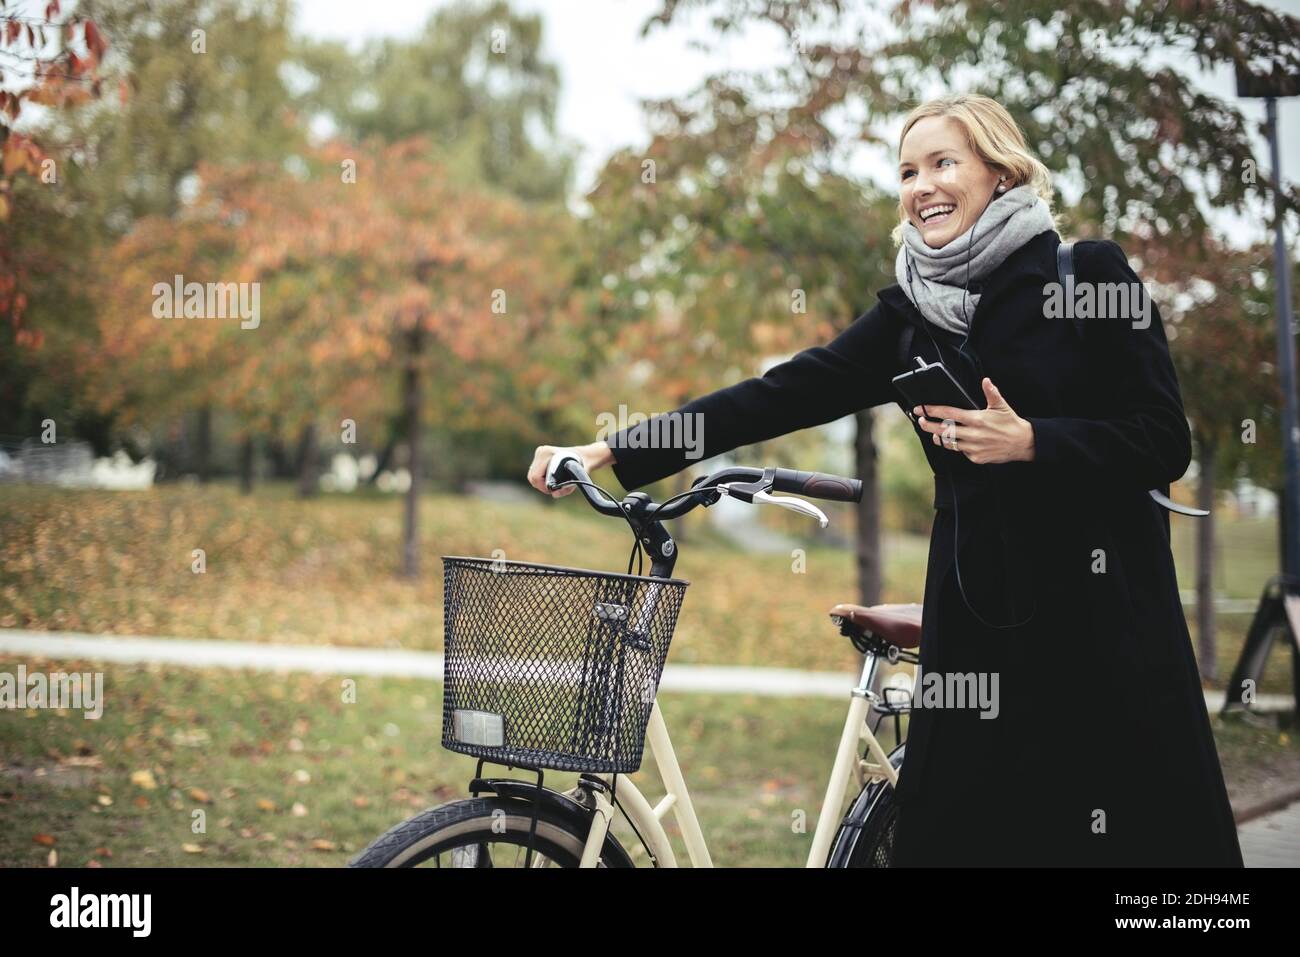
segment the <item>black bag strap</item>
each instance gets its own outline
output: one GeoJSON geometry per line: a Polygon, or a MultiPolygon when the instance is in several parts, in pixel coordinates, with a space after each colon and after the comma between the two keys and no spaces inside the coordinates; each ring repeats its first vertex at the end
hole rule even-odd
{"type": "MultiPolygon", "coordinates": [[[[1058,280],[1063,288],[1063,295],[1069,295],[1072,291],[1073,282],[1067,281],[1075,276],[1074,249],[1074,242],[1063,242],[1058,245],[1056,260],[1058,280]]],[[[1072,320],[1077,334],[1082,341],[1084,334],[1084,319],[1076,314],[1072,320]]]]}
{"type": "Polygon", "coordinates": [[[905,321],[899,342],[899,363],[901,368],[905,370],[912,367],[912,358],[910,354],[912,344],[916,329],[910,322],[905,321]]]}
{"type": "MultiPolygon", "coordinates": [[[[1074,254],[1074,243],[1061,242],[1057,250],[1057,266],[1058,278],[1063,288],[1063,294],[1068,294],[1073,291],[1067,285],[1067,277],[1075,277],[1074,254]]],[[[1211,514],[1205,510],[1181,505],[1173,501],[1159,489],[1151,489],[1148,493],[1157,503],[1167,510],[1187,515],[1201,517],[1211,514]]],[[[1072,322],[1081,341],[1084,335],[1084,319],[1076,315],[1072,322]]]]}

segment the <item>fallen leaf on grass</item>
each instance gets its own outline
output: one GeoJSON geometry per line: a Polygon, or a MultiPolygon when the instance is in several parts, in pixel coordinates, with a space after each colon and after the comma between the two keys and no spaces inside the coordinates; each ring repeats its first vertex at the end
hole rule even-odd
{"type": "Polygon", "coordinates": [[[96,755],[75,755],[61,759],[60,762],[63,766],[72,767],[103,768],[103,759],[96,755]]]}
{"type": "Polygon", "coordinates": [[[197,802],[206,804],[212,801],[207,791],[197,787],[191,787],[188,792],[190,798],[197,802]]]}
{"type": "Polygon", "coordinates": [[[52,835],[44,833],[38,833],[33,838],[33,842],[44,846],[53,846],[56,839],[52,835]]]}
{"type": "Polygon", "coordinates": [[[201,747],[210,742],[210,737],[207,731],[202,729],[192,729],[174,732],[171,738],[173,744],[184,747],[201,747]]]}
{"type": "Polygon", "coordinates": [[[273,812],[276,808],[274,802],[268,799],[262,798],[256,802],[258,809],[267,812],[273,812]]]}
{"type": "Polygon", "coordinates": [[[323,839],[314,839],[311,843],[311,847],[316,850],[323,851],[332,851],[336,850],[336,844],[331,841],[323,839]]]}
{"type": "Polygon", "coordinates": [[[57,866],[59,858],[57,850],[51,849],[47,857],[47,866],[52,868],[57,866]]]}
{"type": "Polygon", "coordinates": [[[106,794],[101,794],[97,796],[97,803],[102,806],[110,806],[113,804],[113,800],[111,796],[106,794]]]}
{"type": "Polygon", "coordinates": [[[153,790],[157,788],[157,783],[152,772],[147,769],[134,771],[130,777],[131,783],[145,790],[153,790]]]}
{"type": "Polygon", "coordinates": [[[203,847],[199,845],[191,843],[185,843],[181,845],[184,852],[191,854],[199,854],[203,852],[203,847]]]}

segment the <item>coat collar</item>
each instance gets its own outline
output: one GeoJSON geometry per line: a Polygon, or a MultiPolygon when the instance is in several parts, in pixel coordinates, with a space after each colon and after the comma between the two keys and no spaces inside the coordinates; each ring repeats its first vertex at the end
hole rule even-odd
{"type": "MultiPolygon", "coordinates": [[[[1006,260],[987,276],[980,291],[980,303],[971,318],[972,335],[986,303],[994,303],[1011,281],[1030,276],[1041,278],[1044,282],[1053,281],[1057,278],[1056,261],[1056,249],[1062,241],[1056,230],[1047,230],[1033,237],[1009,255],[1006,260]]],[[[915,326],[922,328],[927,323],[898,283],[879,290],[877,296],[880,301],[897,310],[915,326]]],[[[930,323],[930,331],[943,333],[958,343],[962,337],[938,328],[930,323]]]]}

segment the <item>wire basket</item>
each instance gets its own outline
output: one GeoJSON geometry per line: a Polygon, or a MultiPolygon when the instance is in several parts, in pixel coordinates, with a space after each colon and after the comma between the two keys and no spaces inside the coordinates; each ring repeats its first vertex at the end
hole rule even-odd
{"type": "Polygon", "coordinates": [[[450,750],[508,765],[579,772],[632,773],[641,765],[646,729],[687,582],[505,560],[444,556],[445,672],[442,745],[450,750]]]}

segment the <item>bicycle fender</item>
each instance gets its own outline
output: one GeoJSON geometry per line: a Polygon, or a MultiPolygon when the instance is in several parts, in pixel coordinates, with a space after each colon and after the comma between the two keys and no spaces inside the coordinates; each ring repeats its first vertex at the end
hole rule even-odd
{"type": "MultiPolygon", "coordinates": [[[[886,780],[869,781],[855,798],[843,819],[832,842],[826,865],[828,869],[847,867],[861,835],[861,830],[874,811],[881,798],[891,787],[886,780]]],[[[890,762],[896,769],[900,768],[905,754],[906,743],[896,746],[889,756],[890,762]]]]}
{"type": "MultiPolygon", "coordinates": [[[[526,802],[530,807],[535,800],[561,817],[579,833],[589,830],[595,811],[580,804],[566,795],[545,787],[539,788],[535,783],[512,778],[475,778],[470,785],[470,792],[491,791],[501,797],[526,802]]],[[[625,848],[607,832],[601,857],[607,860],[617,859],[619,863],[613,866],[635,867],[625,848]]]]}

